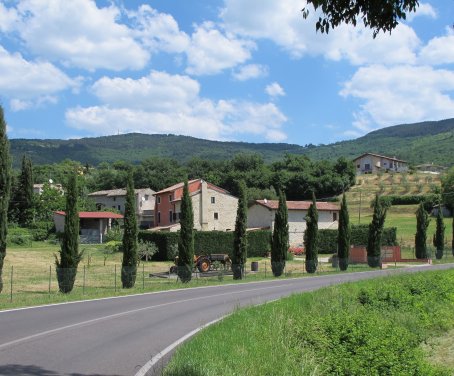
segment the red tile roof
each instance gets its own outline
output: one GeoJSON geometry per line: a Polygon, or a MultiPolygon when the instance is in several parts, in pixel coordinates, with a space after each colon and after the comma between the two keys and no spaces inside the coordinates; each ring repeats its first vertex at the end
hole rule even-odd
{"type": "MultiPolygon", "coordinates": [[[[79,218],[94,219],[122,219],[123,215],[115,213],[109,212],[79,212],[79,218]]],[[[63,211],[55,211],[56,214],[65,216],[67,214],[63,211]]]]}
{"type": "MultiPolygon", "coordinates": [[[[183,188],[184,184],[183,182],[182,182],[166,188],[162,190],[155,193],[155,196],[158,195],[169,192],[173,192],[178,189],[183,188]]],[[[226,190],[215,185],[211,183],[207,182],[207,187],[210,189],[215,190],[221,193],[229,194],[230,193],[226,190]]],[[[202,179],[196,179],[188,181],[188,186],[190,186],[195,183],[198,182],[202,183],[202,179]]],[[[174,200],[178,201],[178,199],[181,199],[181,196],[177,196],[174,200]]],[[[200,190],[199,188],[197,191],[190,192],[194,193],[200,190]]]]}
{"type": "MultiPolygon", "coordinates": [[[[287,201],[287,206],[288,210],[308,210],[313,201],[287,201]]],[[[320,202],[322,201],[316,203],[317,209],[320,211],[338,211],[341,209],[336,204],[327,202],[320,202]]],[[[268,208],[272,210],[277,210],[278,206],[278,200],[256,200],[256,204],[257,203],[268,208]]]]}

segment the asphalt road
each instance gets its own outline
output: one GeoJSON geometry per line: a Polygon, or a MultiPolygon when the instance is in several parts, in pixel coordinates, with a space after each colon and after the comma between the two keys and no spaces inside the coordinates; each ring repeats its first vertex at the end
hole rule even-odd
{"type": "MultiPolygon", "coordinates": [[[[191,331],[232,311],[238,307],[262,303],[298,292],[307,291],[334,284],[402,272],[402,268],[392,271],[378,271],[299,278],[178,290],[132,296],[63,304],[0,312],[0,375],[34,375],[43,376],[66,375],[78,376],[93,375],[135,375],[143,366],[164,349],[191,331]]],[[[454,264],[405,269],[405,271],[415,271],[454,268],[454,264]]],[[[167,360],[163,358],[148,374],[158,374],[167,360]]]]}

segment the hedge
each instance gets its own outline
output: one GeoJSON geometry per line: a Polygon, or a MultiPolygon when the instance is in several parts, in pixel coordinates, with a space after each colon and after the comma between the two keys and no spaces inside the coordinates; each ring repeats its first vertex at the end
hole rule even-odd
{"type": "MultiPolygon", "coordinates": [[[[194,248],[197,255],[203,254],[220,253],[225,253],[231,255],[233,248],[234,232],[209,231],[203,232],[197,231],[194,234],[194,248]]],[[[175,232],[161,232],[139,231],[139,240],[150,242],[154,242],[158,248],[158,252],[153,256],[153,260],[160,261],[172,261],[176,255],[175,253],[178,242],[179,234],[175,232]]],[[[271,232],[264,230],[247,232],[248,242],[248,257],[260,257],[266,255],[270,250],[270,246],[271,232]]]]}
{"type": "MultiPolygon", "coordinates": [[[[336,252],[337,248],[337,236],[338,232],[337,229],[319,229],[319,253],[324,254],[331,254],[336,252]]],[[[351,235],[351,244],[359,246],[367,244],[368,230],[368,224],[362,225],[353,225],[351,235]]],[[[394,226],[390,228],[384,228],[382,236],[382,245],[387,246],[392,246],[397,245],[397,230],[394,226]]]]}
{"type": "Polygon", "coordinates": [[[391,205],[417,205],[422,202],[424,203],[425,210],[430,212],[435,205],[440,201],[440,195],[436,194],[425,194],[423,195],[385,195],[380,197],[380,199],[387,202],[391,205]]]}

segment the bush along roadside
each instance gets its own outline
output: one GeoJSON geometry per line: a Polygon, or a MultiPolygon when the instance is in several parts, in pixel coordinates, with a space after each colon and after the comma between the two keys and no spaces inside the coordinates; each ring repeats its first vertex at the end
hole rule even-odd
{"type": "Polygon", "coordinates": [[[179,349],[163,373],[168,376],[195,374],[200,376],[223,375],[263,375],[267,374],[304,375],[421,375],[430,376],[453,375],[452,371],[429,363],[421,345],[431,337],[436,337],[454,327],[454,318],[451,313],[454,308],[454,270],[408,274],[341,285],[298,295],[265,305],[237,311],[222,322],[206,330],[179,349]]]}

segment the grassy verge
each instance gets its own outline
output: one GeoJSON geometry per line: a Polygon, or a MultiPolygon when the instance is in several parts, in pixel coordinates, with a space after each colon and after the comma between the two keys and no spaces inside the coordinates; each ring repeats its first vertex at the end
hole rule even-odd
{"type": "Polygon", "coordinates": [[[165,376],[259,375],[451,375],[453,371],[444,364],[430,362],[430,354],[423,349],[422,344],[454,327],[454,271],[450,270],[396,276],[330,287],[315,292],[296,295],[279,301],[238,311],[221,322],[203,331],[192,340],[179,348],[164,372],[165,376]]]}

